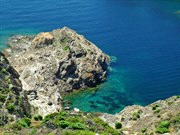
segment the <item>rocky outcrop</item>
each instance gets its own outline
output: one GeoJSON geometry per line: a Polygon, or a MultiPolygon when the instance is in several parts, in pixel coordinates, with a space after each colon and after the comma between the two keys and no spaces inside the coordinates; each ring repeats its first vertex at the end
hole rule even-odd
{"type": "Polygon", "coordinates": [[[21,79],[23,89],[28,91],[28,98],[30,103],[34,106],[38,107],[40,114],[44,115],[55,112],[61,110],[61,95],[67,93],[72,92],[73,90],[85,88],[90,87],[94,87],[102,82],[106,79],[108,63],[109,63],[109,57],[105,54],[93,44],[87,40],[81,35],[79,35],[74,31],[68,28],[64,27],[65,28],[55,30],[51,32],[40,33],[36,36],[15,36],[9,39],[9,44],[10,48],[6,49],[4,53],[12,65],[17,71],[20,75],[20,81],[21,79]]]}
{"type": "Polygon", "coordinates": [[[144,107],[135,105],[126,107],[126,108],[119,113],[118,113],[114,115],[107,114],[103,114],[101,117],[104,121],[108,122],[112,127],[115,127],[115,123],[121,122],[122,126],[122,130],[125,134],[129,135],[134,134],[151,134],[153,135],[158,134],[175,135],[179,135],[180,133],[180,106],[179,108],[180,102],[180,96],[174,96],[165,100],[160,100],[156,102],[144,107]]]}
{"type": "Polygon", "coordinates": [[[24,93],[22,91],[22,85],[20,80],[19,79],[19,75],[16,71],[9,63],[2,53],[0,51],[0,126],[5,124],[11,121],[11,122],[21,117],[28,116],[30,115],[30,105],[28,102],[28,100],[24,93]]]}

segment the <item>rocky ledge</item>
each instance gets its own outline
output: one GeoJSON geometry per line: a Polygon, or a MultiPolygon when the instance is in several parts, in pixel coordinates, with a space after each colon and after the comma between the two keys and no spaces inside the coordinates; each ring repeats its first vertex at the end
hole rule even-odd
{"type": "Polygon", "coordinates": [[[4,53],[10,63],[15,69],[19,73],[22,84],[22,88],[27,91],[27,93],[30,104],[38,108],[38,113],[42,115],[46,115],[51,113],[56,112],[61,110],[61,106],[62,94],[68,93],[78,89],[83,89],[89,87],[95,87],[106,79],[108,65],[109,63],[109,57],[105,54],[92,43],[87,40],[81,35],[78,34],[74,31],[68,28],[64,27],[65,28],[54,30],[51,32],[46,32],[40,33],[35,36],[24,36],[16,35],[9,39],[9,44],[10,48],[6,49],[4,53]]]}

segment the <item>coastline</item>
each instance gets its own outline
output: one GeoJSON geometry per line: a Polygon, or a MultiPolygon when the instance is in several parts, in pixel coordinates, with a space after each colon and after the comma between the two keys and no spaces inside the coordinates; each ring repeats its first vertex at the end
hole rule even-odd
{"type": "MultiPolygon", "coordinates": [[[[23,120],[24,118],[29,119],[27,120],[34,122],[30,115],[26,118],[28,113],[36,118],[37,114],[40,120],[40,115],[43,127],[45,119],[45,126],[50,129],[47,131],[50,132],[55,131],[57,124],[53,118],[56,117],[62,117],[65,112],[67,119],[73,116],[78,117],[82,117],[89,118],[82,121],[77,121],[83,123],[83,126],[78,125],[78,130],[84,130],[85,120],[92,119],[97,125],[96,121],[100,122],[103,126],[109,124],[109,126],[102,127],[108,133],[121,134],[138,134],[145,133],[149,134],[160,133],[170,133],[175,134],[179,131],[174,127],[179,125],[173,122],[179,119],[179,107],[180,100],[179,96],[174,96],[164,100],[157,101],[146,106],[136,106],[138,105],[127,106],[121,111],[115,115],[103,113],[98,112],[94,113],[83,112],[77,108],[75,108],[72,110],[67,106],[62,106],[65,104],[69,105],[69,101],[63,99],[64,95],[62,94],[58,96],[57,90],[53,98],[53,93],[44,92],[40,91],[40,92],[35,89],[23,89],[20,96],[25,97],[23,102],[31,105],[24,110],[28,110],[26,111],[23,119],[17,118],[17,120],[23,120]],[[157,125],[162,123],[160,122],[165,122],[169,123],[168,127],[161,127],[157,125]],[[46,97],[46,102],[41,100],[42,96],[46,97]],[[49,125],[46,123],[52,121],[56,123],[50,123],[53,125],[49,125]],[[118,122],[120,126],[118,129],[116,126],[118,122]],[[58,101],[52,101],[54,98],[58,101]],[[57,106],[54,109],[54,103],[57,106]],[[49,93],[49,97],[51,98],[47,98],[49,93]],[[61,107],[58,110],[57,107],[61,107]],[[57,95],[58,99],[55,98],[57,95]],[[46,105],[43,103],[47,103],[46,105]],[[53,128],[50,126],[54,126],[53,128]]],[[[53,47],[57,47],[54,37],[55,35],[52,36],[51,33],[40,33],[39,35],[30,37],[26,36],[16,36],[10,39],[11,49],[6,49],[4,53],[6,57],[9,61],[12,67],[14,67],[16,70],[13,70],[14,73],[19,74],[17,79],[21,79],[18,81],[23,84],[19,85],[22,88],[28,88],[26,81],[30,80],[29,84],[31,84],[31,79],[26,80],[27,76],[32,77],[37,76],[37,71],[32,74],[25,74],[24,81],[22,75],[23,71],[22,69],[28,65],[27,61],[30,60],[31,64],[35,63],[39,60],[33,60],[38,56],[33,57],[32,54],[38,50],[37,54],[41,53],[46,50],[54,50],[53,47]],[[26,60],[18,66],[19,63],[13,60],[15,56],[15,59],[26,60]],[[18,72],[14,72],[17,70],[18,72]],[[28,53],[26,52],[31,51],[28,53]]],[[[92,89],[88,81],[87,86],[79,88],[73,92],[69,94],[69,96],[75,96],[83,91],[89,92],[90,93],[97,90],[99,82],[95,86],[92,82],[92,89]]],[[[70,36],[79,38],[79,36],[73,31],[73,36],[72,35],[72,30],[66,29],[68,28],[64,28],[58,31],[54,31],[56,34],[60,32],[64,32],[70,33],[70,36]]],[[[68,41],[66,36],[63,36],[63,44],[62,49],[65,53],[61,56],[66,56],[67,50],[63,48],[67,46],[68,41]],[[67,41],[64,44],[64,40],[67,41]]],[[[96,48],[98,50],[93,50],[102,53],[98,56],[98,60],[102,60],[102,56],[109,58],[100,50],[93,45],[92,49],[96,48]]],[[[12,126],[13,123],[20,124],[19,126],[22,126],[21,123],[16,122],[15,118],[13,122],[7,121],[6,126],[12,126]],[[10,125],[7,124],[10,123],[10,125]]],[[[70,124],[66,127],[73,128],[71,121],[64,121],[64,117],[57,122],[66,122],[70,124]]],[[[9,114],[14,114],[14,109],[10,108],[7,114],[9,118],[13,117],[9,114]]],[[[86,78],[91,82],[93,80],[92,76],[86,78]]],[[[55,73],[52,69],[49,73],[56,75],[57,71],[55,73]]],[[[89,47],[93,44],[85,40],[89,47]]],[[[76,56],[76,59],[80,59],[78,51],[76,56]]],[[[19,133],[27,129],[22,128],[20,129],[24,129],[16,132],[19,133]]],[[[99,129],[97,129],[98,134],[103,132],[99,129]]],[[[2,67],[1,72],[7,74],[2,67]]],[[[58,84],[58,82],[54,82],[55,84],[48,86],[54,86],[58,84]]],[[[39,124],[40,127],[36,127],[37,129],[42,130],[42,128],[39,124]]],[[[45,57],[52,55],[45,53],[45,57]]],[[[9,82],[14,81],[12,77],[10,81],[4,79],[9,82]]],[[[48,79],[42,79],[48,83],[48,79]]],[[[88,134],[92,133],[88,128],[88,134]]],[[[3,55],[1,62],[5,62],[4,61],[3,55]]],[[[100,67],[100,72],[104,68],[100,67]]],[[[3,128],[2,130],[6,132],[6,129],[3,128]]],[[[66,77],[62,80],[68,80],[66,77]]],[[[70,72],[70,77],[71,76],[73,72],[70,72]]],[[[103,78],[101,83],[104,82],[104,78],[103,78]]],[[[108,59],[107,64],[108,67],[109,60],[108,59]]],[[[59,68],[55,68],[55,70],[59,70],[59,68]]],[[[29,73],[26,69],[25,73],[29,73]]],[[[35,79],[33,77],[33,84],[35,79]]],[[[7,101],[4,104],[10,99],[6,98],[7,101]]],[[[56,133],[59,134],[61,130],[56,133]]],[[[14,132],[15,128],[11,131],[14,132]]],[[[106,66],[104,69],[108,69],[106,66]]],[[[10,74],[14,74],[11,71],[10,74]]],[[[31,125],[27,125],[28,128],[31,125]]],[[[72,65],[69,66],[72,68],[72,65]]],[[[80,54],[82,53],[80,50],[80,54]]],[[[89,54],[93,54],[92,52],[89,54]]],[[[62,72],[58,72],[59,74],[62,72]]],[[[25,104],[22,105],[25,106],[25,104]]]]}

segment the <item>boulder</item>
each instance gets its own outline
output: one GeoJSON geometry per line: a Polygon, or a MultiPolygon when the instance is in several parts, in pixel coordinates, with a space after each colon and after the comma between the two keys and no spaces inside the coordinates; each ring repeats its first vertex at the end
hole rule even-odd
{"type": "Polygon", "coordinates": [[[33,45],[35,45],[35,47],[43,47],[41,46],[52,44],[53,40],[53,38],[54,38],[52,34],[48,32],[45,32],[41,33],[36,36],[35,37],[32,42],[33,45]]]}

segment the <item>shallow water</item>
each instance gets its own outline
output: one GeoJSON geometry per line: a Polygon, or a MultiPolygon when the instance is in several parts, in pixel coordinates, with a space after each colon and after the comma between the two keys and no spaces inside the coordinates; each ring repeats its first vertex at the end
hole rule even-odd
{"type": "Polygon", "coordinates": [[[98,111],[112,113],[116,113],[128,105],[137,104],[146,105],[159,99],[163,99],[170,96],[180,94],[180,21],[180,15],[174,14],[177,10],[180,10],[180,4],[179,0],[109,0],[101,0],[95,1],[83,0],[72,0],[64,1],[48,0],[40,1],[36,0],[30,1],[27,0],[23,1],[18,0],[14,1],[6,0],[7,1],[0,0],[0,50],[6,47],[6,42],[8,37],[14,34],[35,34],[42,31],[48,31],[65,26],[68,26],[84,36],[101,48],[104,52],[117,58],[116,62],[111,64],[111,71],[106,82],[99,86],[99,90],[91,93],[86,92],[73,96],[70,98],[73,102],[72,106],[85,111],[98,111]]]}

